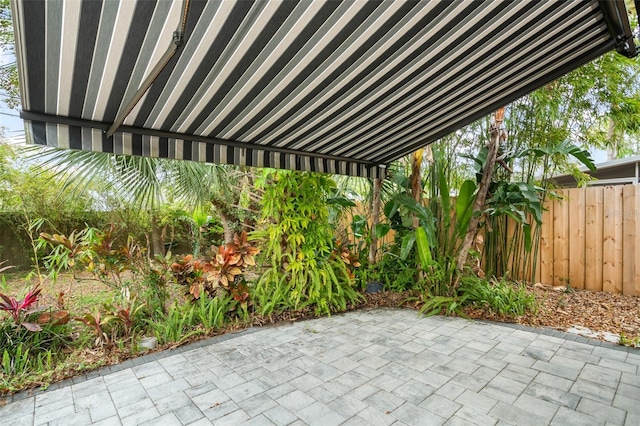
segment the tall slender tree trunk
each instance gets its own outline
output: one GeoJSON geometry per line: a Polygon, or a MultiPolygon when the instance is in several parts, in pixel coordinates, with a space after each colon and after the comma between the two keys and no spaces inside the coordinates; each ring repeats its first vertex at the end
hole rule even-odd
{"type": "Polygon", "coordinates": [[[230,214],[227,206],[229,202],[232,205],[238,203],[236,202],[223,200],[214,198],[211,201],[215,211],[219,214],[221,224],[223,228],[224,238],[224,242],[225,244],[234,242],[233,241],[235,231],[234,227],[235,217],[230,214]]]}
{"type": "Polygon", "coordinates": [[[496,111],[492,125],[490,130],[491,134],[486,161],[481,180],[474,203],[472,216],[469,222],[468,228],[457,258],[456,267],[458,274],[455,285],[457,287],[460,275],[467,263],[468,255],[477,234],[482,211],[483,211],[496,162],[499,145],[507,137],[502,126],[504,118],[504,107],[496,111]]]}
{"type": "Polygon", "coordinates": [[[382,180],[379,178],[375,178],[373,181],[372,213],[371,236],[371,240],[369,250],[369,256],[368,260],[370,265],[374,265],[376,262],[377,257],[376,257],[378,245],[378,239],[375,230],[379,222],[380,218],[381,190],[381,186],[382,180]]]}
{"type": "MultiPolygon", "coordinates": [[[[410,179],[412,196],[418,203],[422,202],[421,167],[422,162],[423,158],[424,148],[421,148],[412,154],[411,173],[410,179]]],[[[419,220],[415,214],[413,214],[413,218],[412,220],[414,229],[417,229],[419,225],[419,220]]]]}

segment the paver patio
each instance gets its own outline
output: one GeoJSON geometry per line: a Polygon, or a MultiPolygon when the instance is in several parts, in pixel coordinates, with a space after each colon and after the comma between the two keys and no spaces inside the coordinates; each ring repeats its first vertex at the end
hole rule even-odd
{"type": "Polygon", "coordinates": [[[534,425],[640,425],[640,352],[554,331],[444,317],[425,318],[410,310],[379,309],[354,312],[286,325],[254,329],[210,339],[176,350],[152,354],[49,387],[46,392],[16,394],[0,411],[0,423],[10,425],[210,425],[291,425],[402,425],[490,425],[501,424],[534,425]]]}

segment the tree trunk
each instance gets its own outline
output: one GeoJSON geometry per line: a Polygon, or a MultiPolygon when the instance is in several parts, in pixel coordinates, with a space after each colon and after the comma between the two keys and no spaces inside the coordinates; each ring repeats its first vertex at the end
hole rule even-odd
{"type": "MultiPolygon", "coordinates": [[[[424,147],[414,152],[412,156],[411,170],[412,170],[410,178],[412,196],[417,202],[421,204],[422,192],[421,179],[421,175],[420,171],[424,152],[424,147]]],[[[413,214],[413,228],[416,229],[419,227],[419,220],[415,214],[413,214]]]]}
{"type": "Polygon", "coordinates": [[[504,116],[504,108],[500,108],[495,114],[495,120],[491,126],[491,134],[485,167],[483,171],[481,180],[474,203],[472,216],[469,222],[467,231],[459,252],[456,264],[456,268],[458,275],[456,279],[455,286],[457,287],[460,275],[467,263],[468,255],[477,234],[482,211],[483,211],[491,180],[495,167],[498,150],[501,141],[504,140],[506,135],[502,127],[504,116]]]}
{"type": "Polygon", "coordinates": [[[224,232],[224,244],[232,243],[234,238],[234,233],[235,231],[233,226],[234,220],[228,216],[222,210],[218,210],[223,228],[224,232]]]}
{"type": "Polygon", "coordinates": [[[376,178],[373,182],[372,216],[371,233],[371,238],[369,252],[369,265],[374,265],[376,262],[376,256],[378,243],[378,239],[375,232],[376,225],[378,225],[380,217],[380,207],[381,201],[380,197],[381,189],[381,184],[382,180],[380,178],[376,178]]]}
{"type": "Polygon", "coordinates": [[[152,257],[155,257],[156,255],[160,255],[164,256],[164,245],[162,235],[162,229],[160,228],[159,219],[156,212],[151,211],[151,233],[152,253],[152,257]]]}
{"type": "MultiPolygon", "coordinates": [[[[243,167],[240,170],[242,171],[243,175],[240,181],[240,189],[238,199],[238,205],[240,204],[240,200],[244,198],[242,195],[251,192],[254,187],[254,181],[253,176],[247,168],[243,167]]],[[[251,214],[246,214],[242,222],[242,231],[250,232],[255,229],[251,214]]],[[[249,199],[248,208],[249,209],[253,210],[255,206],[250,205],[252,204],[250,197],[249,199]]]]}
{"type": "MultiPolygon", "coordinates": [[[[230,213],[228,209],[229,201],[221,199],[214,198],[210,201],[215,210],[218,214],[220,218],[220,221],[224,231],[224,244],[232,243],[234,238],[235,231],[234,227],[234,223],[236,218],[230,213]]],[[[239,196],[238,194],[238,200],[231,200],[231,205],[238,204],[239,196]]]]}

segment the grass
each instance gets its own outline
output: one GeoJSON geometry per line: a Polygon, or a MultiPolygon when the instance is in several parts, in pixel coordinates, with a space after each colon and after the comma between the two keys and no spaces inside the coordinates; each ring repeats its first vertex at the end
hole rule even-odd
{"type": "Polygon", "coordinates": [[[78,291],[74,292],[70,297],[66,299],[67,307],[73,313],[79,314],[85,311],[89,308],[100,306],[111,301],[113,297],[113,291],[109,290],[99,290],[89,293],[82,293],[78,291]]]}

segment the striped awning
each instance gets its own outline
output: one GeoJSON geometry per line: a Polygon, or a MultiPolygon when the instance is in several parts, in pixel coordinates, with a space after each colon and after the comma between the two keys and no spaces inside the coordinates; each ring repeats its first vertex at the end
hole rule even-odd
{"type": "Polygon", "coordinates": [[[386,164],[450,133],[614,48],[630,57],[636,52],[623,1],[335,1],[331,0],[295,1],[109,1],[12,0],[23,112],[29,142],[56,147],[242,165],[316,171],[372,177],[382,176],[386,164]]]}

